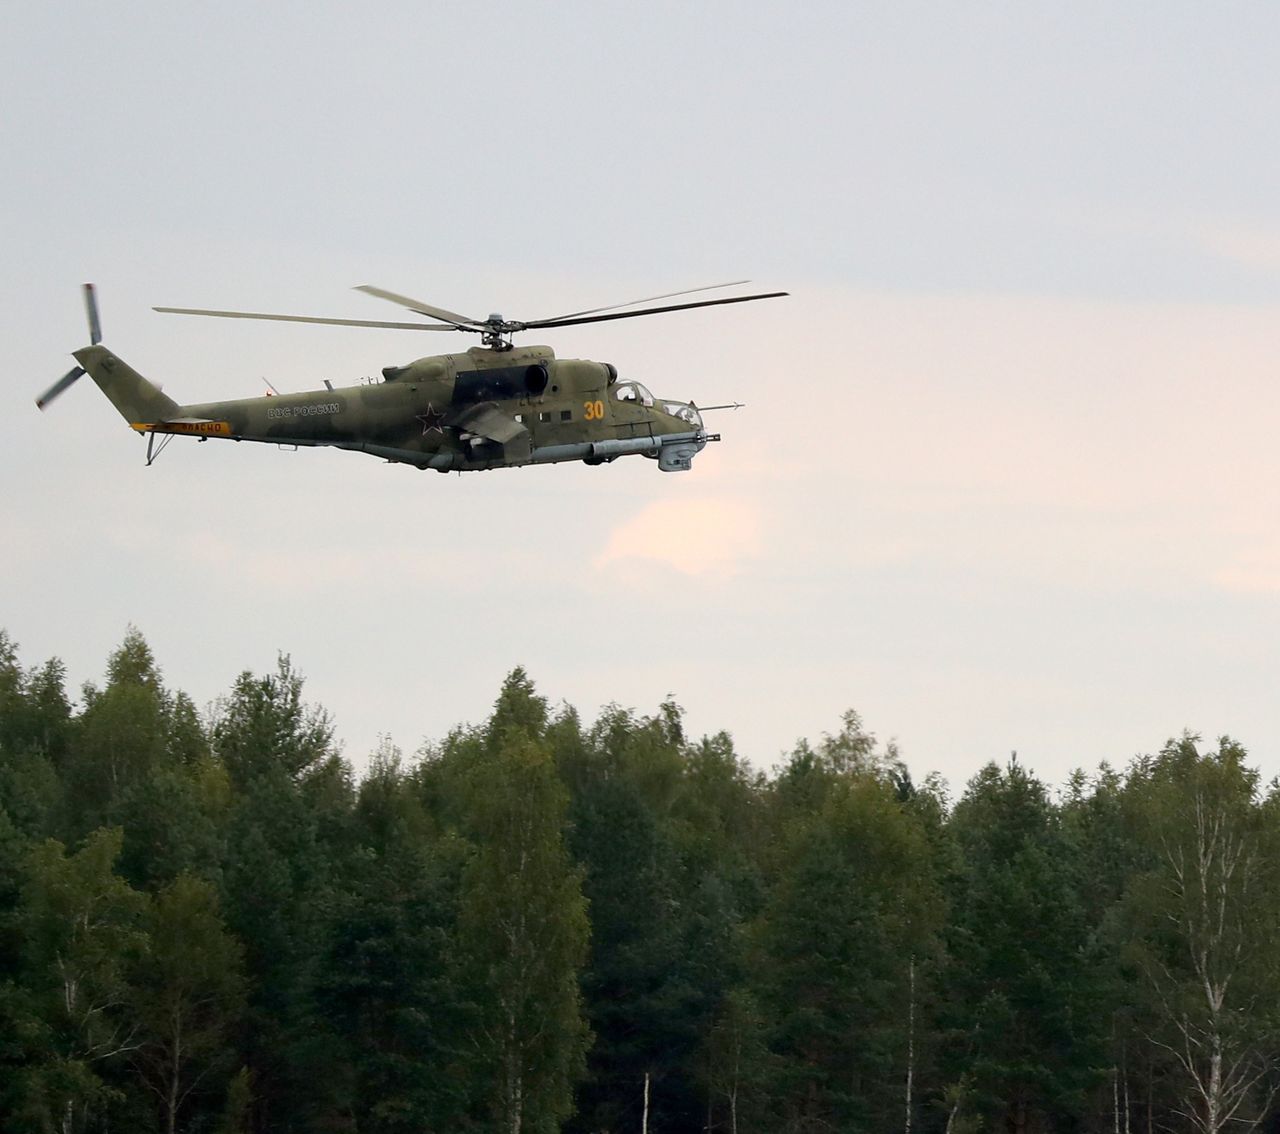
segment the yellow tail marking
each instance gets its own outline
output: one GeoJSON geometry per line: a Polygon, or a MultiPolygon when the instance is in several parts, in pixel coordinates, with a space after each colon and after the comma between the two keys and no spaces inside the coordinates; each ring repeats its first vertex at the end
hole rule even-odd
{"type": "Polygon", "coordinates": [[[154,423],[131,423],[131,427],[137,432],[150,432],[228,437],[232,435],[231,423],[227,421],[177,421],[154,423]]]}

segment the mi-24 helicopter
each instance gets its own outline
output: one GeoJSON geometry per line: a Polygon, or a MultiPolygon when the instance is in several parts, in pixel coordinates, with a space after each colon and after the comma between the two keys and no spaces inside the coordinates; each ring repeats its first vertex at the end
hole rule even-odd
{"type": "Polygon", "coordinates": [[[274,443],[283,446],[332,446],[443,473],[573,461],[601,464],[632,453],[654,458],[663,472],[689,470],[693,457],[719,435],[706,432],[700,408],[693,403],[655,397],[639,382],[622,379],[610,363],[556,358],[550,346],[515,346],[511,338],[517,333],[779,297],[787,292],[734,296],[626,310],[620,309],[749,282],[735,281],[541,319],[509,320],[496,313],[478,320],[372,286],[356,288],[435,322],[350,319],[203,309],[156,307],[164,313],[317,324],[479,334],[481,345],[460,353],[431,356],[383,369],[381,382],[306,392],[186,405],[178,404],[103,345],[93,285],[83,286],[92,344],[73,353],[78,364],[36,401],[42,410],[87,372],[133,429],[148,436],[148,465],[175,435],[274,443]]]}

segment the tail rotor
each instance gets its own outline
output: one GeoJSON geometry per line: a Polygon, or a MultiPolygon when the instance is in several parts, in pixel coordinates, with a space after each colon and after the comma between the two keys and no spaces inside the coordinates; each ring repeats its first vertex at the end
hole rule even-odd
{"type": "Polygon", "coordinates": [[[102,339],[99,316],[94,285],[86,282],[83,286],[83,293],[91,340],[91,345],[98,345],[102,339]]]}
{"type": "MultiPolygon", "coordinates": [[[[76,365],[36,400],[37,407],[43,410],[70,387],[75,381],[86,373],[83,367],[76,365]]],[[[83,288],[84,299],[90,334],[91,345],[98,345],[102,338],[95,290],[92,284],[86,283],[83,288]]]]}

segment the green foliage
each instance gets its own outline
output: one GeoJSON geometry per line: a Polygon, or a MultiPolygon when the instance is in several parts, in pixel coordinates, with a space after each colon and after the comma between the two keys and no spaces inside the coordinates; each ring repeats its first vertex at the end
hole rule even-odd
{"type": "Polygon", "coordinates": [[[753,811],[745,776],[726,736],[692,749],[685,739],[680,709],[669,701],[652,717],[641,718],[613,706],[584,737],[563,721],[552,731],[573,788],[570,810],[571,847],[586,869],[584,887],[591,913],[592,949],[582,980],[594,1039],[574,1130],[633,1128],[642,1120],[644,1078],[651,1079],[650,1118],[654,1126],[687,1128],[704,1119],[706,1050],[724,994],[741,974],[743,905],[754,898],[754,878],[746,863],[753,811]]]}
{"type": "Polygon", "coordinates": [[[119,828],[93,831],[80,851],[69,854],[63,844],[51,839],[30,848],[18,914],[26,938],[21,978],[31,1012],[38,1022],[21,1077],[19,1112],[40,1126],[59,1126],[65,1133],[84,1128],[118,1097],[107,1077],[114,1066],[137,1049],[136,1021],[128,1008],[131,970],[148,947],[144,921],[146,898],[113,872],[123,838],[119,828]]]}
{"type": "Polygon", "coordinates": [[[647,1120],[652,1131],[1062,1131],[1244,1128],[1269,1114],[1280,1061],[1280,785],[1264,794],[1238,743],[1183,737],[1127,766],[1074,774],[1059,798],[1016,762],[982,769],[955,805],[936,774],[915,781],[893,745],[881,747],[852,710],[833,733],[797,745],[774,773],[753,770],[725,732],[693,739],[674,700],[646,715],[613,704],[588,724],[569,706],[553,711],[522,668],[505,677],[488,719],[426,745],[415,763],[386,740],[357,779],[287,655],[266,675],[243,673],[205,719],[183,692],[169,689],[142,634],[132,628],[75,707],[57,659],[28,670],[0,631],[0,1128],[20,1134],[121,1129],[191,1134],[627,1131],[647,1120]]]}
{"type": "Polygon", "coordinates": [[[1103,1072],[1101,970],[1091,953],[1091,937],[1070,865],[1069,846],[1045,787],[1014,760],[1003,771],[991,763],[974,778],[955,810],[953,827],[961,856],[954,915],[951,925],[950,1019],[960,1042],[954,1046],[950,1074],[965,1101],[989,1127],[1004,1121],[1016,1129],[1027,1129],[1056,1115],[1077,1121],[1086,1109],[1086,1093],[1103,1072]]]}
{"type": "Polygon", "coordinates": [[[399,752],[387,743],[374,756],[355,808],[354,837],[359,847],[350,860],[348,885],[340,896],[328,952],[318,990],[322,1010],[334,1032],[346,1038],[350,1046],[351,1107],[366,1134],[459,1129],[465,1125],[470,1099],[465,1038],[473,1016],[464,995],[465,971],[458,961],[456,936],[459,878],[468,850],[459,838],[440,832],[423,804],[415,783],[404,773],[399,752]]]}
{"type": "Polygon", "coordinates": [[[223,1110],[216,1128],[216,1134],[248,1134],[251,1129],[251,1112],[253,1099],[250,1073],[247,1068],[242,1067],[231,1080],[226,1093],[226,1099],[223,1110]]]}
{"type": "Polygon", "coordinates": [[[124,798],[165,762],[170,701],[148,646],[136,630],[131,630],[108,662],[108,682],[104,690],[85,686],[85,708],[77,721],[77,734],[67,774],[68,788],[74,813],[82,818],[77,834],[104,824],[119,824],[124,798]]]}
{"type": "Polygon", "coordinates": [[[332,727],[325,711],[307,706],[302,697],[303,680],[287,655],[281,655],[275,673],[258,677],[246,671],[237,678],[230,696],[221,704],[212,729],[213,746],[237,789],[251,789],[260,778],[282,774],[295,783],[331,755],[332,727]]]}
{"type": "Polygon", "coordinates": [[[769,1045],[774,1056],[772,1094],[781,1101],[775,1118],[784,1130],[825,1127],[873,1131],[894,1124],[905,1108],[903,1083],[909,1046],[907,1005],[916,963],[921,971],[937,952],[942,906],[928,864],[928,843],[918,820],[900,805],[890,784],[851,763],[838,770],[819,811],[801,815],[788,827],[777,880],[757,928],[762,1006],[770,1023],[769,1045]]]}
{"type": "Polygon", "coordinates": [[[573,1110],[573,1086],[581,1074],[589,1033],[583,1016],[578,974],[585,956],[589,931],[581,872],[570,860],[563,837],[566,796],[543,738],[546,709],[520,670],[509,676],[471,766],[465,808],[465,833],[476,849],[462,876],[459,912],[459,941],[475,999],[476,1018],[470,1032],[477,1053],[487,1109],[496,1128],[517,1134],[524,1129],[551,1134],[573,1110]]]}
{"type": "Polygon", "coordinates": [[[233,1056],[228,1041],[243,1012],[242,946],[223,924],[215,888],[209,882],[183,873],[157,893],[148,910],[149,947],[134,972],[128,999],[137,1028],[130,1058],[140,1080],[153,1095],[164,1131],[171,1134],[179,1127],[179,1116],[192,1109],[201,1092],[220,1099],[233,1056]]]}
{"type": "Polygon", "coordinates": [[[0,630],[0,805],[16,827],[32,838],[52,837],[61,833],[64,820],[63,796],[66,788],[59,771],[65,761],[72,725],[71,710],[64,691],[65,671],[55,658],[37,670],[25,671],[18,663],[16,645],[0,630]]]}
{"type": "Polygon", "coordinates": [[[1274,944],[1280,932],[1280,832],[1275,823],[1274,800],[1259,801],[1257,775],[1245,765],[1245,750],[1225,736],[1214,750],[1199,752],[1196,737],[1187,735],[1166,745],[1156,760],[1143,768],[1138,830],[1146,869],[1134,871],[1127,881],[1128,958],[1137,970],[1145,1011],[1142,1022],[1146,1038],[1164,1055],[1171,1111],[1193,1129],[1214,1133],[1237,1123],[1252,1124],[1264,1116],[1277,1083],[1274,1053],[1280,1040],[1280,1015],[1273,992],[1280,980],[1274,944]]]}
{"type": "Polygon", "coordinates": [[[0,629],[0,753],[11,755],[26,751],[39,751],[56,767],[60,766],[66,752],[71,724],[71,709],[64,690],[65,669],[57,659],[52,659],[39,669],[24,671],[18,661],[16,646],[4,631],[0,629]]]}

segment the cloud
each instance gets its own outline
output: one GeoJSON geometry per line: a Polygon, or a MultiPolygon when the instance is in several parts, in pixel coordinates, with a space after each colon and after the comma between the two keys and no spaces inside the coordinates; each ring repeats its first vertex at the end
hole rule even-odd
{"type": "Polygon", "coordinates": [[[596,569],[635,560],[646,560],[660,563],[686,575],[727,577],[736,573],[743,560],[759,553],[761,524],[756,506],[743,500],[698,498],[655,501],[615,529],[594,562],[596,569]]]}
{"type": "Polygon", "coordinates": [[[1249,267],[1270,270],[1280,269],[1280,230],[1235,222],[1218,222],[1201,226],[1195,235],[1201,247],[1212,255],[1229,262],[1249,267]]]}
{"type": "Polygon", "coordinates": [[[1266,549],[1257,549],[1237,554],[1233,561],[1215,571],[1212,577],[1214,583],[1225,590],[1241,594],[1280,594],[1280,546],[1266,549]]]}

